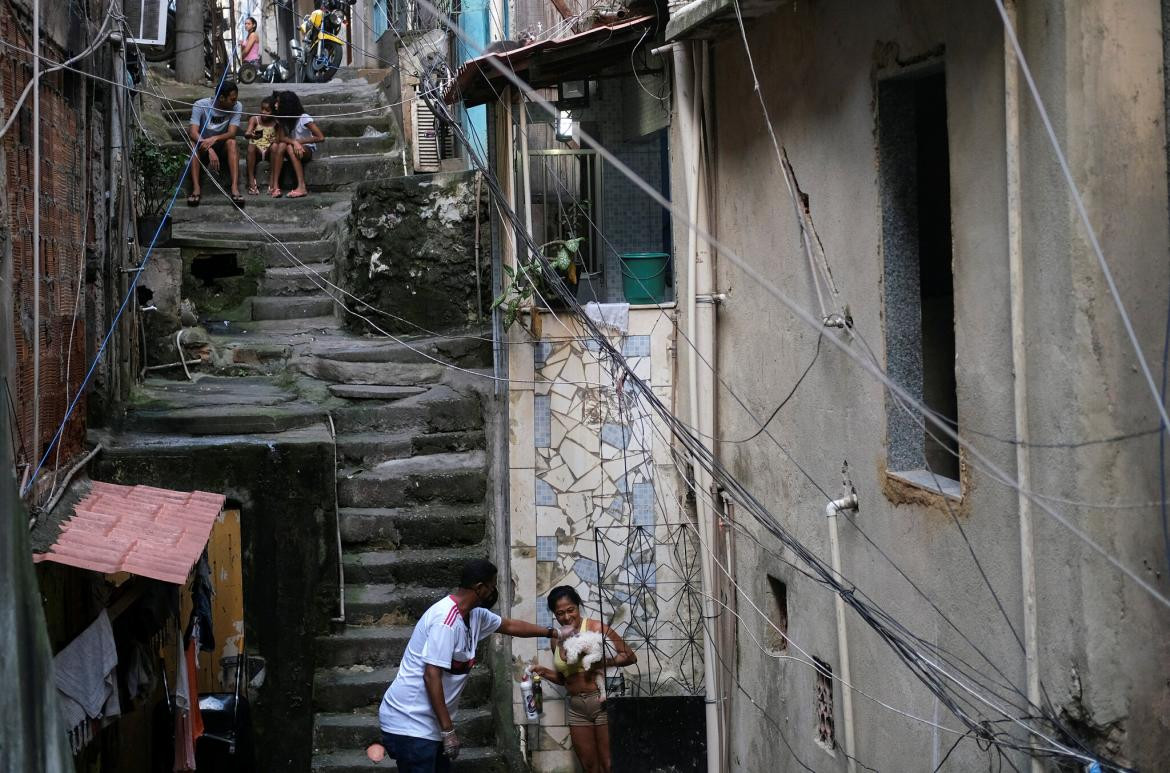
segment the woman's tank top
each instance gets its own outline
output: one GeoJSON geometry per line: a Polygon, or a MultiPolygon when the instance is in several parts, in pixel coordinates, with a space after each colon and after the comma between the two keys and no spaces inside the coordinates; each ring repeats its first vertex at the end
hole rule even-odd
{"type": "MultiPolygon", "coordinates": [[[[562,648],[559,643],[554,649],[554,666],[556,670],[566,677],[584,671],[584,667],[580,662],[572,664],[567,664],[563,659],[561,653],[562,648]]],[[[579,634],[587,631],[588,619],[582,618],[579,634]]]]}

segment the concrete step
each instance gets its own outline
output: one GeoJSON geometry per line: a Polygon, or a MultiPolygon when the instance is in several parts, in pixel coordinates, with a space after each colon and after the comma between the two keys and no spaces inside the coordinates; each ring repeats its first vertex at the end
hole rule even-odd
{"type": "Polygon", "coordinates": [[[491,332],[487,329],[472,328],[465,331],[439,335],[399,336],[398,340],[382,339],[371,341],[321,341],[309,349],[310,353],[321,358],[341,362],[362,363],[404,362],[409,363],[421,363],[432,362],[436,359],[457,364],[463,367],[488,367],[492,365],[491,332]]]}
{"type": "Polygon", "coordinates": [[[409,386],[393,386],[350,384],[334,384],[329,386],[329,392],[336,397],[352,400],[383,400],[392,401],[420,394],[426,391],[425,387],[409,386]]]}
{"type": "MultiPolygon", "coordinates": [[[[295,83],[275,84],[256,82],[249,84],[238,84],[238,98],[246,108],[254,102],[256,106],[275,91],[286,90],[294,91],[305,107],[340,102],[368,100],[371,104],[380,92],[377,87],[380,76],[371,82],[369,70],[356,71],[351,68],[341,68],[333,79],[326,83],[295,83]]],[[[189,107],[195,100],[210,96],[212,90],[206,86],[171,83],[166,87],[167,105],[189,107]]]]}
{"type": "Polygon", "coordinates": [[[450,592],[450,587],[422,587],[410,585],[373,583],[375,584],[347,584],[345,591],[346,615],[348,621],[355,625],[374,624],[388,615],[404,619],[418,619],[432,605],[450,592]]]}
{"type": "MultiPolygon", "coordinates": [[[[351,666],[349,667],[318,669],[314,675],[314,704],[318,710],[326,712],[349,712],[376,707],[397,672],[397,668],[387,667],[351,666]]],[[[460,705],[468,708],[482,705],[488,697],[492,677],[490,671],[483,667],[472,668],[470,677],[460,700],[460,705]]]]}
{"type": "MultiPolygon", "coordinates": [[[[346,750],[315,754],[312,763],[312,770],[318,773],[355,773],[374,770],[383,771],[398,771],[396,763],[388,758],[377,764],[370,762],[363,751],[346,750]]],[[[458,773],[505,773],[507,767],[503,758],[495,748],[485,747],[462,748],[458,758],[452,763],[452,770],[458,773]]]]}
{"type": "MultiPolygon", "coordinates": [[[[372,93],[369,99],[332,102],[317,102],[310,111],[306,105],[306,111],[315,118],[327,116],[346,116],[355,115],[374,120],[385,120],[390,108],[379,105],[372,93]]],[[[192,107],[186,100],[166,99],[162,105],[162,115],[169,121],[180,121],[185,127],[190,121],[192,107]]],[[[251,117],[250,113],[259,113],[259,99],[254,104],[244,103],[241,132],[246,127],[251,117]]]]}
{"type": "Polygon", "coordinates": [[[249,222],[217,222],[195,221],[174,224],[171,246],[179,247],[241,252],[253,248],[255,244],[267,244],[276,241],[287,243],[317,241],[333,236],[332,224],[325,228],[318,222],[276,224],[266,227],[271,235],[260,232],[249,222]]]}
{"type": "Polygon", "coordinates": [[[340,507],[399,507],[413,503],[436,501],[455,503],[482,502],[487,492],[486,456],[481,450],[463,453],[436,454],[386,461],[373,468],[338,479],[337,490],[340,507]]]}
{"type": "MultiPolygon", "coordinates": [[[[347,363],[310,356],[304,356],[296,361],[294,368],[299,372],[319,380],[337,384],[381,385],[394,386],[415,386],[433,384],[442,378],[444,368],[442,364],[368,363],[347,363]]],[[[349,428],[338,427],[343,431],[349,428]]]]}
{"type": "MultiPolygon", "coordinates": [[[[363,136],[332,136],[327,138],[325,142],[318,144],[317,158],[397,152],[399,148],[395,133],[375,130],[363,136]]],[[[174,139],[162,144],[173,152],[188,153],[190,145],[183,139],[174,139]]],[[[242,157],[246,159],[248,140],[241,135],[236,140],[242,157]]],[[[183,117],[184,125],[188,117],[183,117]]],[[[401,153],[398,159],[401,163],[401,153]]]]}
{"type": "Polygon", "coordinates": [[[486,529],[486,516],[483,504],[465,506],[431,505],[397,508],[341,508],[338,513],[343,543],[348,547],[435,548],[452,545],[469,546],[482,542],[486,529]]]}
{"type": "MultiPolygon", "coordinates": [[[[243,211],[230,201],[229,197],[212,184],[204,185],[203,196],[199,207],[189,207],[185,205],[186,192],[172,211],[172,219],[175,224],[188,223],[251,222],[250,217],[266,229],[283,224],[296,224],[304,222],[332,223],[348,215],[351,207],[351,193],[343,191],[320,192],[305,197],[290,199],[283,197],[274,200],[266,191],[266,179],[257,181],[261,189],[261,195],[253,196],[244,193],[245,205],[243,211]]],[[[240,182],[242,192],[246,191],[246,177],[241,177],[240,182]]]]}
{"type": "Polygon", "coordinates": [[[261,278],[258,291],[263,296],[300,296],[322,292],[323,287],[328,288],[328,284],[333,278],[333,265],[329,263],[311,263],[301,266],[269,267],[261,278]]]}
{"type": "MultiPolygon", "coordinates": [[[[374,550],[344,553],[343,558],[347,583],[362,584],[415,584],[425,586],[451,588],[458,584],[463,563],[469,559],[486,557],[486,549],[481,545],[472,546],[424,549],[374,550]]],[[[432,605],[442,594],[431,599],[432,605]]]]}
{"type": "Polygon", "coordinates": [[[429,433],[403,432],[388,433],[383,431],[355,432],[337,436],[339,458],[345,463],[369,468],[383,461],[419,455],[485,449],[485,435],[481,430],[466,431],[429,433]]]}
{"type": "Polygon", "coordinates": [[[331,261],[335,256],[337,248],[336,240],[332,238],[310,241],[301,241],[281,244],[271,243],[249,245],[249,250],[263,259],[268,267],[288,267],[296,264],[289,257],[288,252],[301,261],[307,263],[318,263],[331,261]]]}
{"type": "Polygon", "coordinates": [[[334,306],[334,300],[328,295],[308,295],[292,297],[277,297],[257,296],[252,299],[252,320],[272,320],[305,319],[326,316],[332,313],[334,306]]]}
{"type": "Polygon", "coordinates": [[[333,635],[316,637],[316,665],[322,668],[342,667],[355,665],[380,666],[398,666],[413,631],[413,626],[404,624],[390,624],[364,627],[348,625],[343,632],[333,635]]]}
{"type": "MultiPolygon", "coordinates": [[[[314,747],[320,752],[361,750],[379,738],[379,730],[377,713],[318,713],[315,719],[314,747]]],[[[485,707],[467,709],[461,707],[453,718],[461,741],[469,747],[494,745],[494,725],[491,708],[485,707]]],[[[387,760],[377,768],[383,769],[391,760],[387,760]]]]}
{"type": "MultiPolygon", "coordinates": [[[[394,130],[390,117],[375,115],[345,116],[337,117],[325,115],[314,116],[316,123],[326,138],[339,137],[361,137],[367,135],[380,135],[394,130]]],[[[189,114],[178,124],[170,123],[169,134],[171,140],[182,142],[186,136],[189,114]]]]}
{"type": "Polygon", "coordinates": [[[130,411],[118,426],[125,432],[160,433],[182,435],[234,435],[282,432],[328,421],[325,411],[314,404],[296,402],[277,405],[225,405],[155,410],[149,409],[130,411]]]}
{"type": "MultiPolygon", "coordinates": [[[[372,430],[397,431],[407,429],[414,430],[418,434],[456,432],[482,429],[484,413],[477,397],[459,393],[444,385],[435,385],[422,394],[391,402],[354,401],[332,411],[339,432],[347,434],[372,430]]],[[[357,367],[374,370],[429,366],[406,366],[395,363],[379,364],[346,364],[349,368],[357,367]]]]}

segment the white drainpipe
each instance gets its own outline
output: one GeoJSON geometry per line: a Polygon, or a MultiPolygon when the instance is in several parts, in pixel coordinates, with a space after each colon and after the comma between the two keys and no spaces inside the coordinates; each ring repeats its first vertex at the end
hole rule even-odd
{"type": "MultiPolygon", "coordinates": [[[[842,711],[844,722],[844,743],[848,773],[856,773],[856,759],[851,673],[846,622],[846,607],[844,599],[837,593],[835,600],[839,669],[842,700],[842,711]]],[[[858,510],[858,501],[855,493],[843,498],[832,501],[824,508],[829,525],[829,530],[832,568],[835,575],[841,577],[841,559],[837,516],[845,510],[858,510]]]]}
{"type": "MultiPolygon", "coordinates": [[[[1037,654],[1038,642],[1034,540],[1031,502],[1023,492],[1030,489],[1030,449],[1026,442],[1028,435],[1028,405],[1025,336],[1025,292],[1023,284],[1023,273],[1020,159],[1019,72],[1014,49],[1005,35],[1004,46],[1005,146],[1008,249],[1011,313],[1012,353],[1014,380],[1013,388],[1016,444],[1017,503],[1021,561],[1021,588],[1023,604],[1023,627],[1027,697],[1032,705],[1039,706],[1041,699],[1037,654]]],[[[1017,12],[1015,0],[1006,0],[1005,8],[1012,27],[1017,28],[1017,12]]],[[[1043,766],[1038,758],[1033,757],[1031,763],[1032,773],[1041,773],[1043,766]]]]}
{"type": "MultiPolygon", "coordinates": [[[[704,257],[701,261],[696,225],[705,222],[707,193],[706,182],[703,178],[702,124],[706,42],[696,42],[693,49],[680,45],[673,48],[675,89],[687,186],[688,217],[693,226],[688,230],[687,249],[687,337],[713,365],[714,305],[705,302],[702,320],[698,316],[698,298],[710,295],[713,282],[709,249],[703,249],[704,257]]],[[[704,669],[707,769],[708,773],[720,773],[723,769],[723,745],[715,637],[708,632],[704,637],[704,669]]],[[[703,614],[714,626],[717,619],[713,598],[715,591],[715,570],[712,557],[714,548],[714,513],[704,495],[712,495],[710,477],[700,465],[696,465],[696,507],[700,538],[708,548],[701,557],[701,571],[704,590],[703,614]]],[[[693,351],[688,360],[688,394],[690,425],[709,437],[713,434],[713,375],[710,368],[705,368],[703,382],[708,388],[700,392],[700,365],[693,351]]]]}

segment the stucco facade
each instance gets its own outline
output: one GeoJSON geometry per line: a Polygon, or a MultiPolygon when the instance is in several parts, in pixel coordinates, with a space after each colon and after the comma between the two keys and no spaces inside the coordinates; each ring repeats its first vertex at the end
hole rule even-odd
{"type": "MultiPolygon", "coordinates": [[[[1020,214],[1024,345],[1013,354],[1009,259],[1003,27],[994,2],[824,2],[785,4],[749,24],[747,37],[778,138],[787,150],[839,292],[826,303],[852,316],[855,335],[824,329],[864,359],[863,339],[892,373],[892,327],[907,309],[889,304],[890,231],[884,206],[879,93],[889,78],[944,73],[953,303],[954,393],[958,431],[989,461],[1016,476],[1014,362],[1024,362],[1032,489],[1052,508],[1163,593],[1170,593],[1159,512],[1158,414],[1029,93],[1020,93],[1020,214]]],[[[860,510],[840,518],[842,574],[920,637],[989,668],[990,660],[1021,690],[1025,683],[1024,651],[1009,627],[1023,627],[1018,495],[965,450],[956,466],[961,494],[950,498],[891,476],[889,424],[893,407],[880,384],[828,340],[797,393],[768,427],[787,453],[765,434],[744,443],[788,391],[814,355],[817,334],[723,253],[716,260],[718,378],[727,381],[714,398],[718,457],[805,545],[827,560],[826,500],[856,491],[860,510]]],[[[1162,13],[1158,2],[1021,2],[1020,39],[1146,357],[1159,373],[1168,293],[1167,180],[1162,13]]],[[[1093,750],[1143,769],[1160,769],[1170,754],[1166,731],[1170,709],[1170,611],[1034,504],[1039,672],[1052,706],[1093,750]]],[[[787,627],[793,642],[840,673],[833,595],[785,563],[793,558],[746,516],[734,550],[739,612],[734,674],[756,705],[731,685],[728,760],[733,771],[798,770],[845,770],[841,682],[832,685],[838,750],[817,741],[816,673],[809,665],[762,651],[769,627],[744,599],[768,609],[772,577],[787,585],[787,627]]],[[[810,311],[818,302],[795,216],[765,125],[738,30],[734,26],[711,45],[712,229],[725,246],[810,311]]],[[[932,770],[956,741],[954,720],[862,620],[847,614],[857,760],[879,770],[932,770]]],[[[988,754],[967,739],[951,753],[944,770],[968,770],[988,765],[988,754]]],[[[676,123],[672,126],[673,200],[681,205],[688,197],[676,123]]],[[[679,341],[679,373],[685,370],[691,350],[679,341]]],[[[692,397],[680,377],[680,416],[692,397]]],[[[680,268],[677,298],[690,292],[680,268]]],[[[686,231],[676,222],[676,244],[685,244],[686,231]]]]}

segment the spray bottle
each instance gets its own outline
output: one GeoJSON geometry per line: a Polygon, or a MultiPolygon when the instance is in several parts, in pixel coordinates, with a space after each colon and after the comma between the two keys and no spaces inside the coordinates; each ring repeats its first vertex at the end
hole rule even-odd
{"type": "Polygon", "coordinates": [[[536,722],[539,718],[539,711],[536,705],[534,692],[532,682],[530,678],[530,670],[526,668],[520,683],[520,688],[526,717],[529,722],[536,722]]]}

